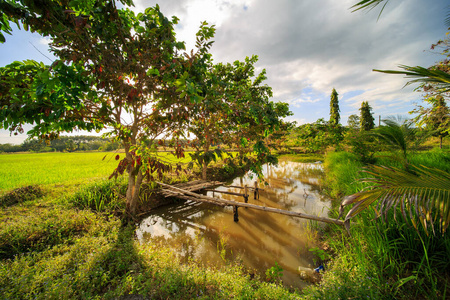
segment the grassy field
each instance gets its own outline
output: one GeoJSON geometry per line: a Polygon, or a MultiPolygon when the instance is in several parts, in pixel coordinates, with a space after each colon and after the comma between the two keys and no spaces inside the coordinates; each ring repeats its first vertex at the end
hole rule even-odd
{"type": "MultiPolygon", "coordinates": [[[[111,174],[118,163],[115,159],[116,155],[119,155],[120,159],[124,159],[124,153],[102,152],[87,152],[67,153],[54,152],[50,153],[36,153],[4,154],[0,155],[0,193],[16,188],[28,185],[50,185],[79,184],[94,179],[105,178],[111,174]]],[[[186,163],[190,161],[189,155],[184,159],[180,160],[176,159],[173,155],[168,152],[159,152],[158,154],[161,158],[175,162],[179,162],[186,163]]]]}
{"type": "MultiPolygon", "coordinates": [[[[118,154],[112,153],[90,152],[84,153],[38,153],[8,154],[0,155],[0,191],[10,190],[16,188],[27,185],[40,185],[55,184],[60,185],[68,182],[81,181],[93,178],[101,178],[111,174],[114,169],[117,165],[117,161],[113,158],[118,154]]],[[[125,154],[121,153],[119,157],[123,158],[125,154]]]]}

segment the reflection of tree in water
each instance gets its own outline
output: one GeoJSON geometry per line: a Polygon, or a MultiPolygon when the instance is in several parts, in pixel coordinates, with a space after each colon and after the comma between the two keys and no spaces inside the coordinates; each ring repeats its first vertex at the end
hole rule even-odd
{"type": "MultiPolygon", "coordinates": [[[[142,222],[138,235],[142,236],[141,240],[148,238],[172,247],[180,256],[184,260],[193,259],[201,263],[219,266],[225,264],[219,254],[219,245],[221,237],[226,236],[227,259],[240,258],[246,267],[256,269],[263,277],[265,271],[277,262],[284,270],[284,279],[297,282],[299,277],[296,270],[299,265],[307,266],[312,261],[305,243],[310,243],[305,236],[305,228],[309,221],[305,220],[251,209],[239,208],[239,223],[233,223],[232,207],[223,208],[209,204],[188,201],[156,210],[154,215],[142,222]]],[[[265,191],[261,193],[259,200],[254,200],[250,190],[249,203],[271,207],[314,214],[323,204],[318,198],[317,188],[306,183],[316,180],[321,171],[321,166],[281,162],[279,167],[265,168],[266,179],[270,186],[261,186],[265,191]],[[316,176],[308,179],[307,176],[316,176]]],[[[235,178],[232,185],[246,185],[253,186],[255,178],[235,178]]],[[[215,193],[214,197],[243,202],[243,197],[215,193]]],[[[222,187],[221,190],[243,193],[243,189],[235,189],[222,187]]],[[[210,191],[208,195],[213,196],[210,191]]]]}

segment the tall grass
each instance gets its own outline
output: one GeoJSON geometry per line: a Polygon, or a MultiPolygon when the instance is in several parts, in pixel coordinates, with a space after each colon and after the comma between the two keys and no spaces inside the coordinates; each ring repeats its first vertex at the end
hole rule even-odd
{"type": "MultiPolygon", "coordinates": [[[[308,297],[319,297],[323,299],[351,298],[366,299],[414,299],[424,297],[428,299],[443,299],[447,297],[446,290],[450,283],[450,261],[450,241],[448,232],[445,236],[436,236],[428,235],[419,229],[419,232],[406,223],[396,212],[392,211],[385,222],[375,219],[375,210],[370,207],[352,219],[350,238],[342,228],[333,227],[327,240],[337,254],[324,276],[322,283],[318,286],[305,291],[308,297]]],[[[325,161],[327,179],[325,184],[330,184],[329,188],[330,194],[343,196],[357,192],[363,186],[353,181],[361,176],[358,172],[362,165],[350,154],[342,152],[328,154],[325,161]]],[[[448,164],[440,165],[449,158],[447,152],[434,150],[429,152],[412,155],[409,162],[430,166],[448,168],[448,164]]],[[[390,164],[396,164],[391,159],[379,158],[377,163],[390,164]]]]}
{"type": "Polygon", "coordinates": [[[126,182],[122,176],[116,180],[101,180],[87,185],[82,188],[73,195],[69,197],[65,200],[77,208],[84,209],[90,209],[99,212],[107,212],[111,213],[124,210],[125,206],[125,198],[127,187],[126,182]]]}

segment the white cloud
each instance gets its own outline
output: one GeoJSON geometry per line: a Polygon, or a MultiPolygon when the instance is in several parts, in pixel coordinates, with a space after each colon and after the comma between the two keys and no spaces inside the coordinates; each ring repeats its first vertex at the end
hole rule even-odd
{"type": "MultiPolygon", "coordinates": [[[[444,37],[446,29],[444,22],[448,5],[446,0],[425,1],[421,0],[389,1],[379,21],[377,19],[379,10],[351,13],[350,7],[358,0],[326,0],[306,1],[284,0],[166,0],[159,3],[162,12],[168,17],[176,16],[181,20],[176,29],[178,39],[187,41],[187,49],[194,48],[195,34],[199,28],[200,22],[205,21],[216,26],[215,42],[211,51],[216,62],[230,62],[243,59],[247,56],[258,55],[257,70],[266,69],[268,79],[266,83],[272,87],[275,101],[288,101],[295,115],[290,118],[312,123],[319,118],[327,118],[329,98],[332,88],[336,88],[340,96],[341,116],[357,113],[362,101],[369,101],[376,115],[405,114],[413,108],[412,102],[420,100],[421,94],[413,92],[411,87],[403,88],[407,80],[401,76],[376,73],[372,69],[396,69],[399,64],[428,66],[442,58],[426,51],[431,44],[444,37]]],[[[0,49],[1,58],[13,62],[12,56],[24,50],[37,52],[30,47],[17,46],[15,51],[0,49]]],[[[137,0],[135,10],[140,11],[156,4],[156,0],[137,0]]],[[[48,43],[47,39],[40,39],[44,43],[48,43]]]]}
{"type": "Polygon", "coordinates": [[[39,44],[44,45],[49,45],[50,41],[51,43],[51,38],[49,37],[41,37],[39,40],[39,44]]]}

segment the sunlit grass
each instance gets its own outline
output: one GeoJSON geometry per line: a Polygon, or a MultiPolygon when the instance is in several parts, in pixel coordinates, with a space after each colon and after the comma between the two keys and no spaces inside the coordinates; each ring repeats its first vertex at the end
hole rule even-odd
{"type": "MultiPolygon", "coordinates": [[[[121,160],[125,157],[124,153],[87,152],[75,153],[61,153],[40,153],[10,154],[0,155],[0,193],[6,191],[28,185],[49,185],[47,184],[62,185],[68,183],[80,182],[84,183],[87,179],[104,178],[110,175],[117,166],[118,162],[115,158],[118,154],[121,160]]],[[[190,161],[190,157],[187,153],[185,158],[178,159],[169,152],[158,152],[158,156],[164,161],[168,163],[179,163],[186,164],[190,161]]]]}

